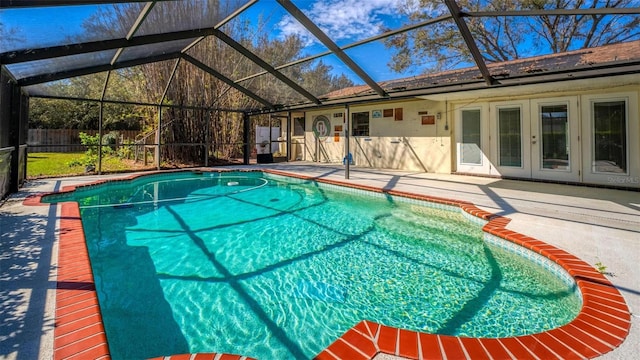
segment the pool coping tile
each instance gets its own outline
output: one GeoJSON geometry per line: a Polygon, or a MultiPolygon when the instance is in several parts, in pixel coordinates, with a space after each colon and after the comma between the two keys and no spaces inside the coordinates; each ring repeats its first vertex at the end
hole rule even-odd
{"type": "MultiPolygon", "coordinates": [[[[459,359],[512,358],[522,359],[573,358],[594,358],[615,349],[624,341],[631,327],[631,315],[624,298],[608,279],[592,266],[563,250],[526,235],[507,229],[510,219],[484,211],[469,202],[430,196],[296,174],[270,169],[255,170],[205,169],[197,172],[260,172],[407,198],[460,208],[463,212],[487,222],[482,227],[484,232],[528,249],[552,261],[566,271],[574,281],[583,299],[583,305],[577,317],[567,324],[542,333],[504,338],[469,338],[423,333],[391,327],[366,320],[361,321],[313,358],[318,360],[351,359],[373,359],[379,352],[411,359],[459,359]]],[[[54,359],[110,359],[106,338],[77,203],[67,202],[47,204],[42,202],[43,196],[70,192],[82,187],[90,187],[107,182],[130,181],[140,177],[173,172],[195,172],[192,170],[157,171],[110,180],[102,180],[76,186],[66,186],[61,192],[30,195],[23,201],[23,205],[60,205],[59,265],[56,292],[56,314],[54,336],[54,359]]],[[[180,354],[157,357],[153,360],[207,359],[224,360],[238,360],[253,359],[241,355],[210,353],[180,354]]]]}
{"type": "Polygon", "coordinates": [[[492,359],[483,345],[480,340],[481,339],[476,338],[460,337],[458,338],[467,355],[473,354],[474,360],[490,360],[492,359]]]}
{"type": "Polygon", "coordinates": [[[420,353],[420,359],[429,360],[439,360],[444,359],[443,353],[441,347],[440,342],[437,335],[435,335],[424,333],[419,333],[420,353]]]}
{"type": "Polygon", "coordinates": [[[397,355],[410,359],[419,359],[419,353],[418,332],[403,329],[399,329],[398,340],[397,355]]]}
{"type": "Polygon", "coordinates": [[[504,346],[500,342],[497,338],[483,338],[482,339],[478,339],[483,346],[484,350],[489,353],[489,356],[493,359],[510,359],[511,356],[504,346]]]}
{"type": "Polygon", "coordinates": [[[457,337],[451,336],[441,335],[437,335],[442,350],[447,359],[463,359],[467,358],[465,351],[461,343],[457,337]]]}

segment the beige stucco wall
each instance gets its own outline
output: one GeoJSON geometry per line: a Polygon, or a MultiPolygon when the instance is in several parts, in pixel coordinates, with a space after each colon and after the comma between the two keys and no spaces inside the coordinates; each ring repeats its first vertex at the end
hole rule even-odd
{"type": "MultiPolygon", "coordinates": [[[[350,113],[369,112],[369,136],[351,137],[350,148],[356,167],[366,167],[440,173],[462,172],[496,176],[502,175],[632,187],[640,187],[640,74],[624,76],[531,85],[425,96],[419,99],[393,102],[389,101],[348,107],[350,113]],[[520,104],[523,110],[523,125],[530,126],[536,119],[536,110],[540,104],[567,101],[570,106],[572,120],[576,125],[571,131],[572,177],[556,178],[556,173],[535,168],[537,147],[533,146],[523,153],[525,172],[521,175],[503,174],[495,165],[497,160],[496,127],[495,113],[498,105],[520,104]],[[624,174],[597,173],[592,170],[593,141],[591,111],[591,101],[607,101],[607,99],[625,99],[627,103],[627,143],[628,171],[624,174]],[[458,152],[461,137],[459,129],[461,109],[480,108],[482,115],[482,144],[483,166],[464,166],[459,163],[458,152]],[[372,118],[373,110],[403,108],[403,121],[395,121],[393,117],[372,118]],[[436,115],[436,125],[422,125],[421,118],[423,114],[436,115]],[[527,175],[526,168],[532,169],[527,175]]],[[[344,131],[338,131],[336,127],[344,126],[344,107],[306,111],[305,160],[334,163],[342,163],[345,152],[344,131]],[[331,122],[331,136],[317,140],[311,127],[317,115],[325,115],[331,122]]],[[[523,146],[530,146],[535,130],[532,126],[523,136],[523,146]]]]}
{"type": "MultiPolygon", "coordinates": [[[[444,173],[451,173],[451,135],[449,119],[445,111],[444,102],[425,100],[414,100],[401,102],[390,102],[353,106],[348,109],[350,113],[369,112],[369,136],[353,136],[350,141],[350,149],[355,165],[361,167],[396,169],[425,172],[444,173]],[[403,118],[400,122],[391,117],[373,118],[373,110],[402,108],[403,118]],[[434,125],[422,125],[421,117],[426,114],[439,117],[434,125]],[[449,130],[444,129],[448,126],[449,130]]],[[[345,129],[344,117],[334,116],[345,113],[344,107],[307,112],[306,117],[306,136],[305,141],[311,157],[306,158],[322,162],[342,163],[345,152],[345,142],[344,131],[335,131],[336,126],[345,129]],[[319,115],[324,115],[331,120],[332,135],[325,139],[316,139],[312,130],[313,120],[319,115]]]]}

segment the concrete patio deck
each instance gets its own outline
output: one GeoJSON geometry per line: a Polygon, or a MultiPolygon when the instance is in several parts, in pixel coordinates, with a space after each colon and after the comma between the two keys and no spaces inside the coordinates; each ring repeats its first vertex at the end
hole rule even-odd
{"type": "MultiPolygon", "coordinates": [[[[640,192],[463,176],[352,168],[349,180],[345,180],[343,167],[302,163],[267,164],[262,167],[303,175],[318,177],[363,185],[472,202],[483,210],[511,218],[507,228],[531,236],[567,251],[592,265],[599,263],[605,266],[608,279],[619,289],[632,313],[631,330],[625,342],[618,349],[604,355],[601,359],[633,359],[640,353],[639,314],[635,314],[640,305],[640,192]]],[[[58,220],[57,207],[26,207],[21,203],[30,194],[60,190],[65,186],[95,181],[106,177],[88,176],[84,177],[30,181],[19,193],[13,195],[0,206],[0,302],[2,306],[0,313],[0,358],[17,359],[53,358],[53,336],[57,256],[58,220]]],[[[388,354],[378,358],[393,359],[388,354]]]]}

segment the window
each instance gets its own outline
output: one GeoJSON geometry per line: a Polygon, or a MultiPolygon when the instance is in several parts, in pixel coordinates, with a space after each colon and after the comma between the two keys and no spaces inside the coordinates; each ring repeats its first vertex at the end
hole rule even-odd
{"type": "Polygon", "coordinates": [[[567,105],[551,105],[549,106],[541,106],[540,110],[541,122],[542,158],[542,168],[547,169],[569,170],[569,129],[567,105]]]}
{"type": "Polygon", "coordinates": [[[627,156],[626,101],[592,102],[593,126],[593,172],[622,173],[627,173],[627,156]]]}
{"type": "Polygon", "coordinates": [[[522,167],[522,146],[521,109],[519,108],[502,108],[498,110],[499,166],[519,167],[522,167]]]}
{"type": "Polygon", "coordinates": [[[481,165],[482,163],[481,136],[481,129],[480,110],[462,110],[462,133],[461,156],[461,163],[481,165]]]}
{"type": "Polygon", "coordinates": [[[369,136],[369,112],[357,112],[352,114],[352,136],[369,136]]]}
{"type": "Polygon", "coordinates": [[[293,119],[294,129],[293,136],[304,136],[305,132],[305,117],[294,117],[293,119]]]}

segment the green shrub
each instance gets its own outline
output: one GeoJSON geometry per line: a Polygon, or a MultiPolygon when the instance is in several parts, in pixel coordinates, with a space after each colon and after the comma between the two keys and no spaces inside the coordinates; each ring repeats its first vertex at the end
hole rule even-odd
{"type": "Polygon", "coordinates": [[[131,159],[133,156],[133,151],[134,141],[130,140],[131,139],[127,139],[125,140],[124,140],[122,145],[118,148],[117,154],[118,158],[123,159],[131,159]]]}
{"type": "MultiPolygon", "coordinates": [[[[97,166],[98,158],[98,150],[100,142],[100,138],[99,134],[94,135],[90,135],[81,131],[79,134],[81,144],[87,146],[87,150],[81,158],[72,161],[67,164],[71,167],[78,166],[84,166],[88,168],[94,168],[97,166]]],[[[102,136],[102,145],[101,149],[103,158],[114,154],[117,141],[119,135],[118,132],[111,132],[102,136]]]]}

